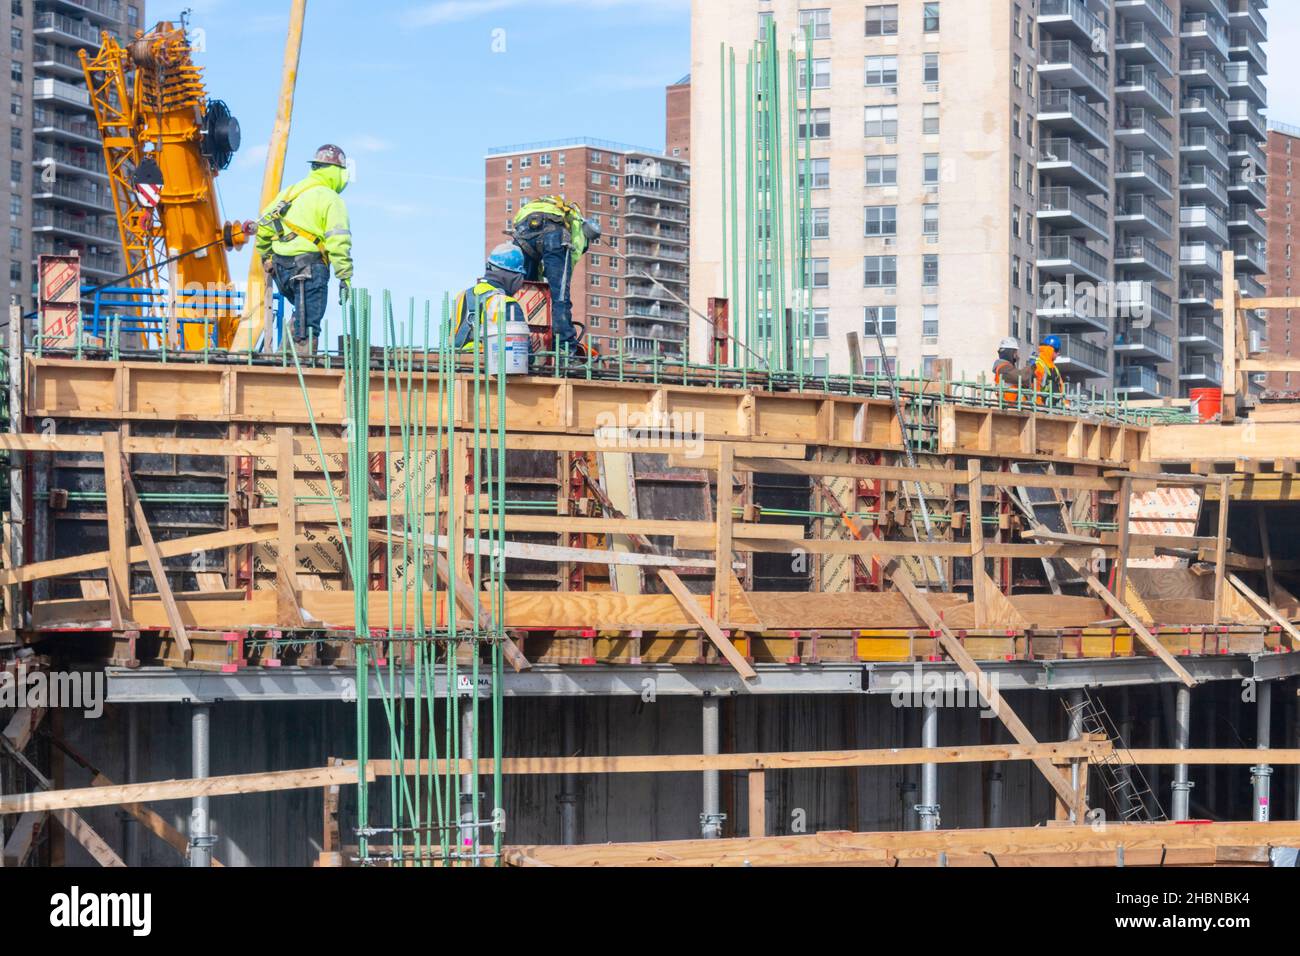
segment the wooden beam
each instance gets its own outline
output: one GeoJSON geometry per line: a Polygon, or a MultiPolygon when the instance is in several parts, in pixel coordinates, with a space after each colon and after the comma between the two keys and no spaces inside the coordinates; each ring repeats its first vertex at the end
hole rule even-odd
{"type": "Polygon", "coordinates": [[[1196,680],[1163,646],[1126,604],[1122,601],[1093,574],[1085,572],[1080,566],[1080,572],[1091,591],[1104,601],[1129,627],[1141,643],[1171,669],[1183,683],[1190,687],[1196,686],[1196,680]]]}
{"type": "Polygon", "coordinates": [[[766,836],[766,776],[764,770],[749,771],[747,776],[748,794],[748,828],[750,837],[759,837],[766,836]]]}
{"type": "Polygon", "coordinates": [[[1300,650],[1300,630],[1286,617],[1271,604],[1251,589],[1236,574],[1228,574],[1228,580],[1231,584],[1256,610],[1279,626],[1290,638],[1292,650],[1300,650]]]}
{"type": "MultiPolygon", "coordinates": [[[[897,466],[859,464],[850,462],[808,461],[750,457],[736,457],[734,466],[737,471],[746,472],[821,477],[849,477],[870,480],[913,482],[950,486],[965,484],[967,479],[955,471],[897,466]]],[[[1085,491],[1113,491],[1116,483],[1105,478],[1070,475],[1051,475],[1005,472],[987,472],[983,482],[990,487],[1007,488],[1040,488],[1085,491]]]]}
{"type": "MultiPolygon", "coordinates": [[[[917,613],[935,633],[941,646],[978,690],[980,695],[1016,740],[1024,746],[1035,746],[1038,742],[1023,722],[1005,700],[930,604],[913,583],[907,571],[892,561],[886,570],[891,581],[917,613]]],[[[1087,807],[1064,775],[1046,757],[1033,760],[1035,765],[1062,800],[1076,810],[1076,819],[1085,819],[1087,807]]]]}
{"type": "Polygon", "coordinates": [[[731,666],[747,681],[756,679],[758,674],[702,607],[676,573],[668,569],[659,569],[658,575],[689,617],[695,621],[731,666]]]}
{"type": "Polygon", "coordinates": [[[1231,478],[1223,478],[1220,487],[1216,541],[1214,593],[1213,598],[1213,623],[1218,624],[1223,622],[1224,583],[1227,562],[1226,558],[1228,543],[1227,533],[1229,517],[1231,478]]]}
{"type": "Polygon", "coordinates": [[[730,605],[733,514],[733,493],[734,477],[733,470],[734,454],[730,446],[723,445],[719,448],[717,477],[715,518],[717,526],[716,559],[713,593],[714,617],[719,627],[725,629],[730,627],[730,605]]]}
{"type": "Polygon", "coordinates": [[[108,584],[111,621],[114,631],[124,630],[129,622],[129,603],[131,598],[130,565],[128,549],[125,496],[122,479],[123,471],[119,436],[115,430],[103,434],[103,461],[109,549],[108,554],[108,584]]]}
{"type": "MultiPolygon", "coordinates": [[[[455,578],[455,600],[462,609],[473,617],[491,616],[490,606],[483,595],[478,594],[475,601],[476,593],[474,587],[458,571],[453,573],[446,556],[441,552],[435,552],[435,560],[436,572],[450,592],[452,588],[451,583],[455,578]]],[[[517,673],[531,669],[532,665],[512,639],[503,632],[501,636],[503,656],[517,673]]]]}
{"type": "Polygon", "coordinates": [[[276,574],[277,604],[277,623],[284,627],[296,628],[303,623],[297,580],[297,510],[295,496],[294,439],[292,428],[282,427],[276,429],[277,444],[276,477],[277,512],[278,522],[276,574]]]}
{"type": "Polygon", "coordinates": [[[1221,320],[1223,335],[1223,345],[1222,422],[1235,421],[1237,408],[1238,337],[1239,315],[1238,308],[1239,294],[1235,274],[1235,253],[1230,249],[1225,249],[1222,254],[1222,268],[1223,294],[1221,320]]]}
{"type": "Polygon", "coordinates": [[[47,819],[47,814],[39,812],[30,812],[20,816],[3,847],[3,859],[0,866],[9,867],[19,867],[23,866],[32,849],[41,830],[47,819]]]}
{"type": "Polygon", "coordinates": [[[160,554],[151,532],[141,503],[135,489],[126,458],[120,454],[117,459],[122,478],[122,485],[134,515],[136,531],[146,555],[146,560],[153,576],[173,637],[181,651],[182,659],[187,662],[193,659],[193,650],[189,641],[187,629],[171,588],[160,554]]]}

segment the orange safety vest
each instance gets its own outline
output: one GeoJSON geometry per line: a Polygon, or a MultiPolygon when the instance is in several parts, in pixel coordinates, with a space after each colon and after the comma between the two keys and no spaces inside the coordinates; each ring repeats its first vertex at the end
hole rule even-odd
{"type": "Polygon", "coordinates": [[[1042,406],[1049,401],[1054,403],[1062,400],[1064,392],[1063,378],[1055,363],[1055,350],[1048,346],[1041,346],[1035,364],[1036,403],[1042,406]]]}
{"type": "MultiPolygon", "coordinates": [[[[1005,375],[1009,372],[1014,372],[1016,368],[1015,364],[1007,360],[1000,358],[995,363],[993,369],[996,384],[1003,383],[1005,375]]],[[[1007,403],[1013,405],[1017,404],[1019,400],[1019,388],[1003,391],[1003,400],[1007,403]]]]}

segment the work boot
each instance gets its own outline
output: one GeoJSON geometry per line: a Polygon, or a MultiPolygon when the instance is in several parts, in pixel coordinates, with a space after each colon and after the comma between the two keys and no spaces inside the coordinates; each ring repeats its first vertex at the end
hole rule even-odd
{"type": "Polygon", "coordinates": [[[314,334],[309,333],[302,338],[295,341],[294,345],[297,356],[301,359],[308,359],[314,357],[316,349],[316,338],[314,334]]]}

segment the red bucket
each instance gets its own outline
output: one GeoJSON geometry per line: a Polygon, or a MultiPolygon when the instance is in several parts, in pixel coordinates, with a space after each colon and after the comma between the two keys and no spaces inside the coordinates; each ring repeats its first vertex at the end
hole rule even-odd
{"type": "Polygon", "coordinates": [[[1194,407],[1198,410],[1200,421],[1203,423],[1212,421],[1220,417],[1222,409],[1222,390],[1218,388],[1198,388],[1190,390],[1189,395],[1194,407]]]}

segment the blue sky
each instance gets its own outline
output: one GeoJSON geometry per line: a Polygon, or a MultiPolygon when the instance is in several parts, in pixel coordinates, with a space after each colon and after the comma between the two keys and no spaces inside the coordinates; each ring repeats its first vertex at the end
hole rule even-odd
{"type": "MultiPolygon", "coordinates": [[[[357,180],[345,193],[353,220],[358,285],[424,298],[462,289],[482,271],[484,155],[489,147],[585,135],[662,149],[664,141],[664,87],[686,75],[690,66],[690,4],[688,0],[310,0],[286,178],[305,174],[307,160],[321,142],[338,142],[357,162],[357,180]]],[[[174,7],[148,0],[150,21],[176,16],[186,6],[207,50],[195,55],[205,70],[209,95],[226,100],[241,123],[244,146],[232,165],[218,180],[227,219],[256,219],[265,152],[274,120],[289,0],[177,0],[174,7]]],[[[246,275],[247,254],[235,261],[236,278],[246,275]]]]}

